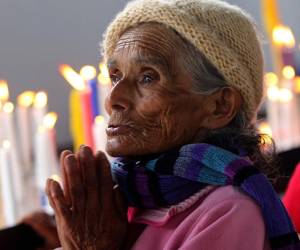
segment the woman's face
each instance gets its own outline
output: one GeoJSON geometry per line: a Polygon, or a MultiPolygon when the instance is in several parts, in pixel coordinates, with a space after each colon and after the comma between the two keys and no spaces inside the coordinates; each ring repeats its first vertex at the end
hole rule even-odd
{"type": "Polygon", "coordinates": [[[162,152],[173,147],[193,142],[202,138],[205,130],[203,125],[208,113],[205,104],[207,97],[192,92],[192,83],[191,78],[183,68],[178,52],[179,48],[170,35],[170,31],[159,25],[145,25],[126,31],[119,40],[112,56],[107,62],[113,88],[106,99],[106,108],[110,117],[107,132],[107,139],[106,151],[113,156],[132,156],[162,152]]]}

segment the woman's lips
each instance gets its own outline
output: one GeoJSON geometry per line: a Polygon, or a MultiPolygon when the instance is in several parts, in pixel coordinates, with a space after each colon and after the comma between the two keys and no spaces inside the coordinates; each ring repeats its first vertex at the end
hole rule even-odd
{"type": "Polygon", "coordinates": [[[106,128],[106,132],[107,136],[110,136],[123,135],[129,132],[130,128],[128,125],[115,125],[113,126],[108,126],[110,127],[106,128]]]}

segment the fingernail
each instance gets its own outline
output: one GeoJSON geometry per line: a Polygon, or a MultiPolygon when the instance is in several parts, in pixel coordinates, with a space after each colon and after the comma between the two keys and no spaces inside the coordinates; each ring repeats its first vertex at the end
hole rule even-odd
{"type": "Polygon", "coordinates": [[[66,156],[67,163],[72,164],[74,164],[76,162],[76,158],[74,154],[71,154],[66,156]]]}

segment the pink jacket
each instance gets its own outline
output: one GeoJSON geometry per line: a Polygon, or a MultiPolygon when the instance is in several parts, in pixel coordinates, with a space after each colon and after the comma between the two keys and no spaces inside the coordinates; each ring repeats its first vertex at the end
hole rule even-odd
{"type": "Polygon", "coordinates": [[[140,212],[133,210],[129,218],[131,222],[140,223],[145,223],[148,225],[136,241],[132,249],[135,250],[176,250],[174,249],[197,250],[269,250],[270,248],[266,235],[264,222],[259,208],[252,199],[231,186],[220,187],[216,188],[211,186],[200,192],[183,202],[168,209],[152,210],[148,210],[140,212]]]}

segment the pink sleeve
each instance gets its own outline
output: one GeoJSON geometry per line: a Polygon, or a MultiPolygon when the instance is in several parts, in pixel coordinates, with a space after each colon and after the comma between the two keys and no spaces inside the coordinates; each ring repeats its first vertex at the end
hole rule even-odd
{"type": "Polygon", "coordinates": [[[248,250],[265,250],[270,249],[268,241],[265,237],[265,227],[259,207],[253,202],[247,199],[241,199],[237,200],[226,200],[203,213],[203,216],[199,217],[199,220],[195,222],[191,222],[193,226],[186,241],[185,241],[180,249],[190,250],[199,249],[204,250],[208,249],[213,250],[235,250],[239,249],[248,250]]]}

